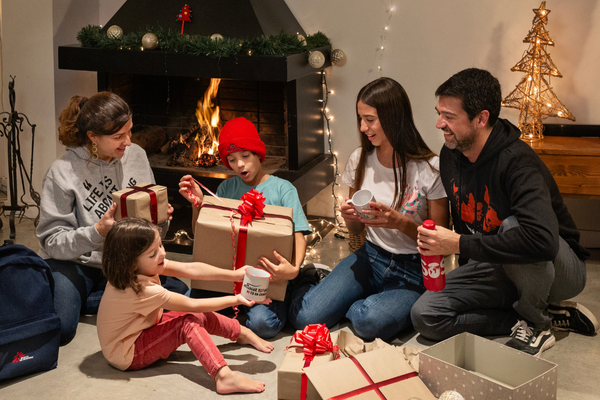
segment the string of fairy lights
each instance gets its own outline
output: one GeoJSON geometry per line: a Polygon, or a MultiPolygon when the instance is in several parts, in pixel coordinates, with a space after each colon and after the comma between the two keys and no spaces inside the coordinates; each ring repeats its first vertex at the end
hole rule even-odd
{"type": "Polygon", "coordinates": [[[389,23],[392,17],[395,10],[395,6],[390,6],[385,12],[388,13],[388,17],[385,23],[380,36],[380,47],[378,48],[379,54],[379,60],[378,65],[379,77],[381,77],[382,71],[383,58],[384,54],[387,34],[389,27],[389,23]]]}

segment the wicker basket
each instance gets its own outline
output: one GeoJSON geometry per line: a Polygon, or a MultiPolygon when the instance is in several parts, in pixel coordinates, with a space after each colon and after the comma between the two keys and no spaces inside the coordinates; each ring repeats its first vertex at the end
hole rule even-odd
{"type": "Polygon", "coordinates": [[[360,234],[356,235],[358,234],[349,233],[349,248],[353,253],[357,250],[365,243],[366,239],[366,230],[363,230],[360,234]]]}

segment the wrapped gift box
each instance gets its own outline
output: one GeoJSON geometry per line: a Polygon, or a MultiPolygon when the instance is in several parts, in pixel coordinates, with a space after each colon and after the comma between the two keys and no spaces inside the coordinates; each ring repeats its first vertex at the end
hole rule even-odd
{"type": "Polygon", "coordinates": [[[117,209],[114,216],[115,221],[127,217],[135,217],[145,219],[156,224],[160,224],[168,220],[168,196],[166,187],[147,183],[141,183],[131,187],[112,193],[113,202],[117,203],[117,209]]]}
{"type": "MultiPolygon", "coordinates": [[[[194,237],[193,260],[210,264],[225,269],[233,269],[234,253],[230,217],[232,213],[243,201],[220,198],[225,204],[212,196],[205,196],[196,223],[194,237]]],[[[292,208],[265,205],[263,218],[251,222],[247,228],[247,234],[244,265],[258,266],[258,259],[263,256],[276,264],[280,263],[273,255],[274,250],[291,262],[293,253],[293,229],[292,208]]],[[[233,286],[232,282],[192,280],[191,284],[192,288],[229,293],[233,293],[233,286]]],[[[270,281],[267,296],[273,300],[284,300],[288,281],[270,281]]],[[[239,229],[241,219],[239,215],[233,214],[236,236],[236,252],[239,248],[239,229]]]]}
{"type": "MultiPolygon", "coordinates": [[[[279,400],[301,400],[301,385],[303,370],[305,364],[302,344],[298,343],[293,338],[281,365],[277,373],[277,391],[279,400]]],[[[317,354],[311,362],[310,366],[318,366],[329,362],[334,359],[334,353],[327,351],[322,354],[317,354]]],[[[321,398],[310,381],[307,381],[307,395],[306,400],[320,400],[321,398]]],[[[334,345],[338,342],[338,333],[331,333],[331,340],[334,345]]]]}
{"type": "Polygon", "coordinates": [[[557,365],[547,361],[527,354],[493,341],[468,333],[462,333],[421,351],[420,358],[420,376],[436,397],[448,390],[455,390],[466,399],[523,400],[555,399],[557,392],[557,365]]]}
{"type": "Polygon", "coordinates": [[[364,400],[379,400],[383,398],[392,400],[407,400],[413,398],[418,398],[422,400],[432,400],[436,399],[399,351],[394,348],[382,348],[346,358],[339,359],[323,365],[312,365],[304,369],[310,381],[320,395],[322,399],[349,398],[354,398],[364,400]]]}

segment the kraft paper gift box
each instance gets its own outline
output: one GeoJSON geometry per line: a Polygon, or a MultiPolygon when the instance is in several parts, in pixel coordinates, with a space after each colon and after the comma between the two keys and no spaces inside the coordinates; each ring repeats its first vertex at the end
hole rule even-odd
{"type": "Polygon", "coordinates": [[[304,370],[310,382],[318,392],[322,399],[343,399],[354,398],[362,400],[407,400],[413,398],[418,398],[422,400],[432,400],[436,399],[417,374],[396,348],[382,348],[333,361],[324,365],[309,366],[304,370]]]}
{"type": "Polygon", "coordinates": [[[537,358],[504,345],[469,333],[462,333],[421,351],[419,372],[422,380],[437,397],[447,390],[454,390],[461,394],[465,399],[524,400],[556,399],[557,389],[557,365],[542,359],[537,358]]]}
{"type": "MultiPolygon", "coordinates": [[[[277,390],[278,394],[277,398],[280,400],[301,400],[301,390],[303,369],[305,364],[302,344],[298,342],[296,342],[293,336],[277,374],[277,390]]],[[[316,354],[312,360],[310,365],[315,366],[324,364],[332,361],[335,357],[334,353],[327,351],[321,354],[316,354]]],[[[312,384],[307,379],[306,394],[306,400],[320,400],[321,398],[312,384]]],[[[335,346],[338,341],[338,333],[330,333],[331,343],[335,346]]]]}
{"type": "Polygon", "coordinates": [[[135,217],[145,219],[156,224],[160,224],[168,220],[168,199],[167,188],[163,186],[147,183],[141,183],[112,193],[113,202],[117,203],[117,209],[114,216],[115,221],[127,217],[135,217]]]}
{"type": "MultiPolygon", "coordinates": [[[[219,200],[211,196],[205,196],[195,226],[193,256],[193,260],[210,264],[223,269],[233,269],[234,252],[232,238],[232,228],[230,220],[232,210],[236,210],[243,201],[223,198],[219,200]]],[[[247,232],[244,265],[258,266],[258,259],[263,256],[276,264],[280,263],[273,255],[274,250],[291,262],[293,251],[293,208],[267,205],[263,209],[264,214],[263,218],[251,222],[247,227],[247,232]]],[[[192,288],[228,293],[233,293],[233,282],[192,280],[191,284],[192,288]]],[[[267,297],[273,300],[284,300],[288,281],[270,281],[267,297]]],[[[239,236],[241,216],[235,213],[233,217],[235,226],[235,247],[237,253],[240,249],[239,236]]]]}

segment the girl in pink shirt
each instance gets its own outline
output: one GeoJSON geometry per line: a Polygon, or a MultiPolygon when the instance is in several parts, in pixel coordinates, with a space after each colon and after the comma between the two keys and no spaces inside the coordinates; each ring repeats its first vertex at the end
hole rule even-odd
{"type": "Polygon", "coordinates": [[[103,257],[103,271],[107,278],[108,283],[98,311],[97,328],[102,352],[111,365],[122,370],[136,370],[146,367],[160,359],[165,359],[182,344],[186,342],[205,369],[216,382],[216,391],[221,394],[237,392],[264,392],[265,384],[235,373],[230,369],[209,335],[217,335],[242,344],[249,344],[264,352],[271,352],[274,347],[235,320],[214,312],[221,309],[238,305],[251,306],[255,303],[239,295],[205,299],[194,299],[169,291],[160,285],[159,275],[183,277],[193,279],[235,281],[243,281],[245,267],[234,271],[225,270],[200,262],[184,263],[165,259],[166,254],[161,241],[158,227],[143,219],[126,218],[117,222],[106,236],[103,257]],[[163,308],[170,310],[163,313],[163,308]]]}

